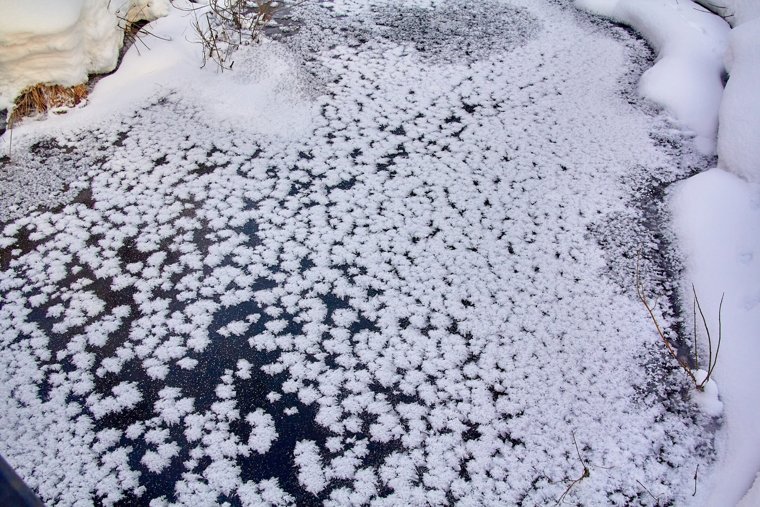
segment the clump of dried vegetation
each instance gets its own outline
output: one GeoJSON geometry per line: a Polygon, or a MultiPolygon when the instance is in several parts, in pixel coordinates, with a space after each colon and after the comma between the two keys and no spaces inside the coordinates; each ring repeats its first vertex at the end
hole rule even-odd
{"type": "Polygon", "coordinates": [[[87,98],[89,90],[87,83],[67,87],[63,85],[39,83],[23,90],[16,99],[7,117],[7,128],[9,132],[9,140],[8,157],[11,158],[13,126],[22,118],[43,115],[49,112],[65,112],[65,109],[77,106],[87,98]]]}
{"type": "Polygon", "coordinates": [[[88,96],[88,87],[86,83],[68,87],[60,85],[40,83],[29,87],[22,91],[15,101],[14,106],[8,117],[8,122],[10,127],[21,118],[43,114],[57,109],[74,107],[81,103],[88,96]]]}

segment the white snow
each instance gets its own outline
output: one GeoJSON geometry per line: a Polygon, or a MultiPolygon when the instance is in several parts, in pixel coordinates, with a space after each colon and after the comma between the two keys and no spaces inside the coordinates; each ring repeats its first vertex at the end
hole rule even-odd
{"type": "Polygon", "coordinates": [[[59,33],[71,29],[80,19],[85,0],[71,0],[67,2],[62,2],[55,0],[31,0],[22,3],[8,0],[3,0],[0,6],[4,15],[0,19],[0,33],[7,34],[13,33],[42,35],[59,33]]]}
{"type": "MultiPolygon", "coordinates": [[[[573,502],[594,505],[655,504],[642,487],[677,505],[688,501],[693,483],[692,464],[709,462],[711,440],[695,404],[666,398],[643,363],[663,369],[660,341],[635,297],[610,278],[603,251],[590,231],[606,227],[615,216],[639,218],[628,203],[631,180],[644,181],[651,170],[679,174],[678,164],[649,137],[658,122],[621,98],[620,79],[635,44],[588,31],[552,1],[474,2],[513,42],[503,47],[486,38],[456,35],[469,22],[446,1],[418,2],[420,23],[431,17],[425,37],[436,54],[427,56],[414,42],[385,38],[397,5],[340,0],[333,7],[348,18],[333,17],[316,2],[299,43],[315,47],[297,54],[274,42],[242,51],[234,74],[199,68],[198,47],[188,41],[188,18],[175,10],[153,28],[161,36],[142,56],[130,50],[120,72],[99,82],[87,108],[18,130],[19,151],[48,136],[61,144],[64,164],[83,156],[80,187],[91,191],[92,205],[64,201],[60,209],[17,210],[0,236],[3,251],[0,290],[0,450],[48,503],[72,504],[81,498],[110,503],[120,495],[140,497],[140,502],[167,506],[170,492],[178,505],[210,505],[236,494],[244,504],[293,503],[319,493],[331,504],[553,504],[579,472],[575,444],[595,469],[568,494],[573,502]],[[245,467],[269,459],[279,438],[290,447],[276,457],[298,473],[298,486],[270,475],[257,482],[245,479],[245,467]],[[149,475],[179,466],[182,474],[170,491],[158,491],[149,475]],[[314,71],[319,87],[306,93],[303,66],[314,71]],[[144,410],[125,422],[113,417],[139,405],[144,410]],[[300,433],[294,446],[283,436],[296,423],[300,433]],[[475,46],[471,59],[460,50],[464,42],[475,46]],[[525,23],[509,32],[510,18],[525,23]]],[[[724,394],[726,418],[735,409],[724,394]]]]}
{"type": "Polygon", "coordinates": [[[271,416],[259,408],[254,412],[247,415],[246,420],[251,426],[251,431],[248,442],[250,448],[260,454],[265,454],[269,449],[273,441],[277,439],[278,435],[275,429],[274,422],[271,416]]]}
{"type": "Polygon", "coordinates": [[[729,38],[729,45],[725,60],[730,77],[726,85],[720,108],[720,126],[718,138],[719,166],[751,182],[760,183],[760,15],[732,29],[729,38]]]}
{"type": "Polygon", "coordinates": [[[718,116],[723,88],[721,77],[724,69],[723,60],[730,28],[726,22],[689,0],[575,0],[578,6],[631,26],[641,33],[654,47],[658,54],[656,64],[641,75],[640,90],[644,96],[666,108],[688,129],[694,131],[696,147],[705,154],[714,153],[718,128],[718,116]]]}
{"type": "Polygon", "coordinates": [[[326,487],[327,483],[319,454],[317,445],[311,441],[300,441],[295,445],[294,456],[294,461],[298,469],[298,479],[302,486],[309,492],[315,495],[319,493],[326,487]]]}
{"type": "MultiPolygon", "coordinates": [[[[687,263],[682,292],[682,301],[691,301],[691,282],[696,286],[704,307],[708,308],[715,326],[721,294],[726,294],[722,318],[724,339],[714,375],[702,392],[693,392],[692,397],[707,414],[724,414],[724,428],[718,439],[718,459],[708,483],[709,487],[700,492],[701,505],[735,505],[744,496],[760,469],[760,395],[754,387],[760,383],[757,367],[760,362],[760,239],[760,92],[760,2],[740,0],[710,3],[711,7],[718,8],[735,28],[726,33],[726,24],[688,1],[654,0],[576,0],[577,5],[628,24],[640,31],[658,51],[658,62],[641,78],[644,95],[668,107],[688,126],[703,134],[697,143],[704,149],[707,129],[698,126],[714,128],[716,113],[719,109],[717,144],[719,166],[735,176],[716,168],[698,175],[678,185],[672,196],[673,226],[687,263]],[[720,59],[724,61],[730,77],[721,96],[716,77],[721,70],[720,59]],[[685,89],[683,79],[692,82],[685,89]],[[685,93],[689,88],[700,93],[685,93]]],[[[754,493],[749,492],[744,503],[751,504],[754,493]]]]}
{"type": "Polygon", "coordinates": [[[691,393],[692,397],[704,412],[710,416],[717,417],[723,415],[723,403],[720,399],[717,383],[711,378],[705,382],[707,375],[707,371],[700,369],[695,369],[693,373],[697,382],[700,386],[703,383],[702,389],[694,389],[691,393]]]}
{"type": "Polygon", "coordinates": [[[703,4],[718,12],[733,26],[738,26],[750,20],[760,17],[760,3],[755,0],[722,0],[719,2],[714,2],[707,0],[703,0],[703,4]]]}
{"type": "Polygon", "coordinates": [[[754,507],[760,504],[760,473],[759,473],[753,484],[751,488],[738,504],[737,503],[736,507],[754,507]]]}
{"type": "Polygon", "coordinates": [[[89,74],[109,72],[114,69],[123,40],[125,24],[140,20],[151,20],[167,15],[170,5],[168,0],[71,0],[65,1],[37,0],[0,0],[0,69],[0,109],[10,108],[15,98],[24,88],[39,83],[56,84],[71,86],[85,82],[89,74]]]}
{"type": "MultiPolygon", "coordinates": [[[[757,388],[760,380],[760,291],[760,186],[746,182],[736,176],[719,169],[713,169],[680,183],[672,197],[674,227],[687,260],[686,280],[695,283],[702,305],[713,324],[717,326],[717,312],[721,293],[726,294],[722,312],[723,336],[720,354],[714,374],[724,406],[725,422],[710,494],[703,505],[735,505],[749,488],[760,469],[760,392],[757,388]]],[[[683,293],[690,294],[690,286],[683,293]]]]}

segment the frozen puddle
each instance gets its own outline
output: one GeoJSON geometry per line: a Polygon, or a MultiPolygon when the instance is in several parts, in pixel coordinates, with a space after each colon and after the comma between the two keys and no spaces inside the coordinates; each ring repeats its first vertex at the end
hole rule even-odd
{"type": "Polygon", "coordinates": [[[313,123],[303,136],[255,135],[216,120],[205,104],[178,90],[92,129],[61,134],[57,161],[90,168],[77,200],[10,220],[0,234],[0,451],[47,504],[230,504],[552,505],[583,472],[579,451],[591,474],[569,490],[566,502],[590,505],[681,504],[694,492],[694,466],[711,460],[712,443],[696,410],[679,395],[683,379],[666,364],[658,339],[632,289],[630,256],[616,264],[599,245],[599,229],[612,230],[619,250],[655,249],[657,244],[641,229],[632,191],[652,178],[669,179],[684,171],[654,136],[657,120],[626,100],[625,75],[633,60],[647,57],[641,43],[621,31],[615,36],[551,2],[423,2],[391,4],[342,1],[312,5],[293,46],[318,52],[307,65],[322,82],[313,123]],[[483,31],[467,34],[466,11],[470,7],[483,31]],[[406,12],[419,12],[420,30],[408,20],[406,12]]]}

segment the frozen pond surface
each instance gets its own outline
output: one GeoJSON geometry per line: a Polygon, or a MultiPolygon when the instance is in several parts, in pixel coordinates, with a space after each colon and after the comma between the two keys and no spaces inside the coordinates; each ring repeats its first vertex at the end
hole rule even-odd
{"type": "MultiPolygon", "coordinates": [[[[578,451],[591,472],[568,491],[567,502],[588,505],[679,504],[693,492],[695,465],[711,461],[712,441],[706,422],[683,394],[684,381],[668,362],[634,291],[633,259],[640,248],[647,260],[644,277],[654,293],[667,293],[667,239],[654,218],[661,187],[691,171],[679,136],[635,99],[631,81],[650,56],[645,46],[622,29],[592,22],[557,2],[331,2],[304,7],[305,27],[283,43],[298,68],[288,80],[312,117],[292,133],[254,134],[239,123],[221,121],[214,106],[170,86],[138,110],[37,142],[35,149],[0,168],[7,183],[0,206],[7,220],[0,239],[0,452],[48,504],[320,504],[551,505],[583,471],[578,451]],[[52,200],[50,186],[73,175],[83,176],[52,200]],[[31,201],[49,204],[31,213],[19,212],[31,201]],[[36,167],[38,182],[19,167],[36,167]]],[[[241,56],[239,76],[252,71],[241,56]]],[[[248,64],[264,61],[253,49],[248,64]]]]}

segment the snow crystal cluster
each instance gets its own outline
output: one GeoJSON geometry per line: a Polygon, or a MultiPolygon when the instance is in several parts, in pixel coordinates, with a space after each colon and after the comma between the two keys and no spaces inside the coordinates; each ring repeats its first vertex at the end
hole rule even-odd
{"type": "Polygon", "coordinates": [[[89,74],[110,72],[116,66],[119,51],[122,46],[125,28],[130,23],[141,20],[152,20],[167,15],[170,7],[169,0],[66,0],[26,0],[22,2],[11,0],[0,0],[0,105],[0,109],[10,108],[17,95],[26,87],[41,83],[71,86],[85,82],[89,74]]]}

